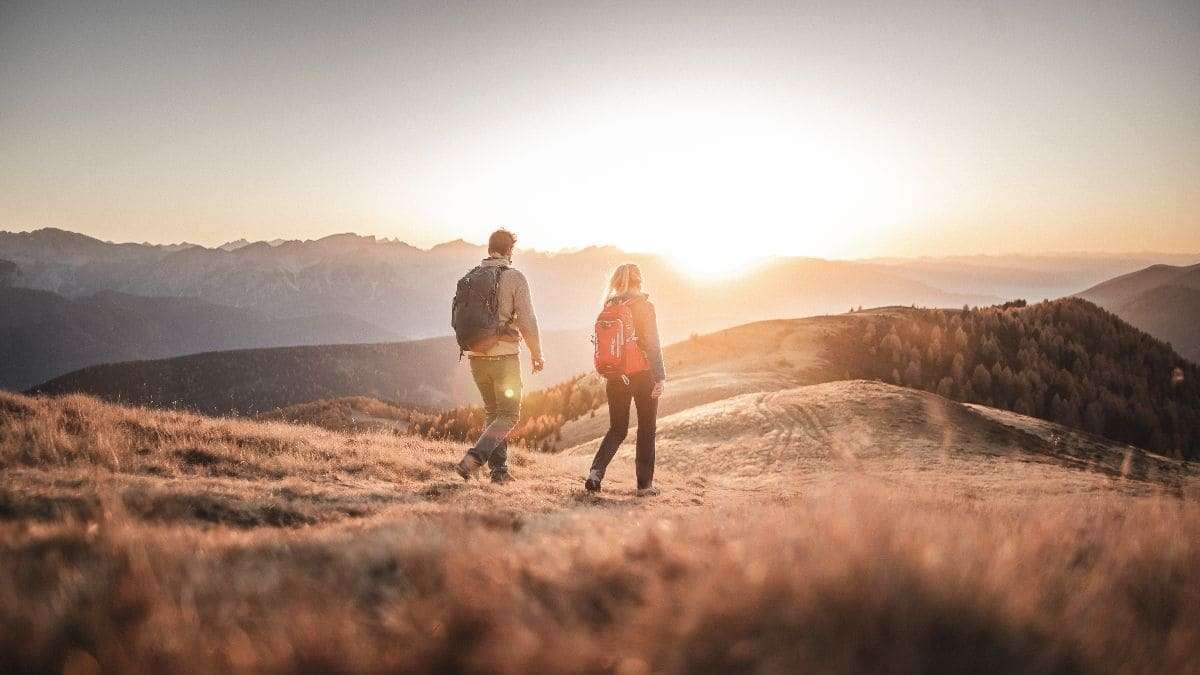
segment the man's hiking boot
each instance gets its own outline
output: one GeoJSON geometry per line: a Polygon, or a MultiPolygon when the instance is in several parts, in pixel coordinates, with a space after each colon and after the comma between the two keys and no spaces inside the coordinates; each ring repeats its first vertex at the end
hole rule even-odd
{"type": "Polygon", "coordinates": [[[515,480],[508,471],[507,469],[493,470],[491,476],[491,482],[495,484],[506,484],[515,480]]]}
{"type": "Polygon", "coordinates": [[[651,497],[661,495],[661,490],[656,486],[652,486],[637,489],[635,493],[637,497],[651,497]]]}
{"type": "Polygon", "coordinates": [[[601,489],[601,477],[598,471],[592,470],[589,474],[584,483],[585,490],[588,492],[599,492],[601,489]]]}
{"type": "Polygon", "coordinates": [[[469,480],[483,463],[469,453],[455,466],[455,471],[465,480],[469,480]]]}

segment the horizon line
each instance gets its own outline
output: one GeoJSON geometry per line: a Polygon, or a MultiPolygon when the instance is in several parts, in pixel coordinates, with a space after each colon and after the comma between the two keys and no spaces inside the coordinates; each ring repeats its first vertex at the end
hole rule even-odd
{"type": "MultiPolygon", "coordinates": [[[[1194,256],[1200,263],[1200,252],[1148,250],[1094,251],[1076,249],[1072,250],[1044,250],[1036,252],[1002,252],[996,253],[966,252],[907,255],[880,255],[857,257],[829,257],[782,254],[757,257],[759,262],[775,259],[803,259],[854,262],[874,262],[894,260],[941,260],[957,258],[1020,258],[1031,259],[1051,257],[1110,258],[1134,256],[1194,256]]],[[[426,248],[409,243],[399,238],[345,231],[338,231],[314,238],[277,238],[251,240],[244,237],[227,240],[215,245],[208,245],[185,241],[160,243],[148,241],[118,241],[103,239],[86,233],[53,226],[44,226],[35,228],[0,230],[0,234],[33,234],[46,231],[55,231],[83,237],[109,245],[132,245],[163,248],[188,246],[210,250],[218,250],[231,243],[246,242],[245,246],[264,243],[274,247],[272,242],[289,243],[311,243],[341,236],[351,236],[384,244],[398,244],[426,253],[442,247],[461,243],[474,248],[486,248],[486,244],[470,242],[461,237],[434,244],[426,248]]],[[[669,257],[659,252],[622,248],[613,243],[597,243],[578,247],[565,247],[553,250],[523,247],[523,253],[548,256],[567,255],[593,249],[611,248],[624,253],[655,256],[662,258],[669,257]]]]}

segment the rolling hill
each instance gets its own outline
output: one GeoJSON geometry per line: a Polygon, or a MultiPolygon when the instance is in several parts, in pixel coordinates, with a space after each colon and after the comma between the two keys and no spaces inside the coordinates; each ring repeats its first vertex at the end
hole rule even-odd
{"type": "Polygon", "coordinates": [[[1140,294],[1161,286],[1177,286],[1200,288],[1200,264],[1188,266],[1176,266],[1159,264],[1105,281],[1077,294],[1101,306],[1115,305],[1135,297],[1140,294]]]}
{"type": "MultiPolygon", "coordinates": [[[[1087,302],[1069,299],[1031,305],[958,310],[891,308],[833,316],[757,322],[671,344],[664,351],[671,380],[659,409],[663,416],[733,396],[852,378],[868,378],[922,389],[967,403],[983,404],[1039,417],[1118,441],[1181,457],[1200,457],[1200,370],[1157,341],[1087,302]]],[[[31,388],[37,394],[85,393],[128,404],[186,409],[213,414],[253,415],[321,400],[361,395],[415,406],[453,408],[415,421],[413,429],[430,436],[463,439],[478,433],[482,418],[467,367],[456,360],[457,351],[450,337],[405,343],[316,346],[204,353],[169,359],[109,364],[82,369],[31,388]]],[[[544,339],[550,367],[538,378],[527,378],[522,421],[513,438],[546,449],[563,448],[602,437],[607,425],[600,380],[571,377],[589,371],[591,347],[584,332],[551,332],[544,339]]]]}
{"type": "MultiPolygon", "coordinates": [[[[731,396],[661,417],[658,428],[658,465],[685,475],[702,475],[714,483],[728,482],[787,491],[850,471],[882,480],[918,485],[936,481],[944,488],[970,491],[986,485],[990,493],[1014,494],[1087,491],[1089,483],[1109,477],[1138,477],[1151,485],[1188,485],[1196,467],[1030,417],[983,406],[963,404],[929,393],[873,381],[851,380],[731,396]]],[[[591,460],[596,444],[584,443],[562,451],[565,456],[591,460]]],[[[632,462],[633,448],[628,443],[614,461],[632,462]]],[[[584,471],[586,462],[575,463],[584,471]]]]}
{"type": "MultiPolygon", "coordinates": [[[[1026,306],[1019,304],[970,310],[925,310],[898,307],[832,316],[757,322],[682,341],[666,347],[667,369],[671,376],[659,413],[670,414],[740,394],[763,392],[856,377],[901,384],[964,402],[1004,408],[1182,458],[1200,457],[1200,370],[1156,340],[1084,300],[1066,299],[1026,306]]],[[[315,401],[359,396],[451,410],[414,420],[413,429],[427,436],[461,439],[477,435],[483,419],[466,364],[458,363],[453,339],[445,337],[399,344],[310,346],[207,353],[169,359],[91,366],[29,389],[36,394],[84,393],[134,405],[177,408],[213,414],[256,414],[315,401]]],[[[546,449],[570,447],[603,436],[607,423],[601,382],[595,377],[572,377],[590,371],[590,345],[583,331],[559,331],[544,336],[550,365],[541,377],[528,377],[516,440],[546,449]]]]}
{"type": "MultiPolygon", "coordinates": [[[[658,408],[663,416],[746,393],[766,392],[843,379],[863,378],[910,386],[962,402],[986,405],[1046,419],[1100,436],[1182,458],[1200,458],[1200,370],[1154,338],[1126,324],[1112,314],[1077,298],[1026,305],[1022,303],[968,310],[886,308],[836,316],[752,323],[670,345],[665,351],[670,381],[658,408]]],[[[601,438],[608,426],[601,381],[585,377],[527,399],[516,437],[542,448],[562,448],[601,438]]],[[[431,437],[470,438],[477,434],[483,419],[476,408],[452,410],[416,427],[431,437]]]]}
{"type": "Polygon", "coordinates": [[[362,396],[351,396],[296,404],[255,415],[254,419],[260,421],[276,421],[314,426],[333,431],[356,433],[376,431],[387,431],[407,434],[413,421],[428,413],[411,407],[362,396]]]}
{"type": "Polygon", "coordinates": [[[1200,264],[1187,266],[1156,265],[1106,281],[1077,294],[1110,310],[1133,325],[1162,340],[1170,342],[1183,356],[1200,364],[1200,264]]]}
{"type": "Polygon", "coordinates": [[[1154,288],[1139,294],[1112,307],[1113,312],[1133,325],[1172,345],[1185,357],[1196,363],[1200,363],[1200,296],[1200,288],[1177,285],[1167,285],[1154,288]]]}
{"type": "Polygon", "coordinates": [[[215,305],[195,298],[140,297],[106,290],[85,298],[70,299],[48,291],[14,287],[0,287],[0,388],[22,389],[83,367],[101,363],[164,357],[214,350],[291,345],[388,341],[396,336],[365,321],[341,313],[284,319],[267,317],[248,310],[215,305]]]}
{"type": "MultiPolygon", "coordinates": [[[[447,337],[410,342],[322,345],[200,353],[166,359],[110,363],[88,367],[53,379],[29,389],[36,394],[86,393],[105,399],[133,405],[184,409],[213,414],[253,415],[298,404],[350,396],[364,396],[418,406],[454,406],[472,401],[477,395],[465,360],[460,363],[455,338],[447,337]]],[[[548,357],[545,373],[526,379],[531,389],[538,381],[558,381],[588,368],[592,346],[584,333],[560,331],[543,334],[543,344],[548,357]]]]}

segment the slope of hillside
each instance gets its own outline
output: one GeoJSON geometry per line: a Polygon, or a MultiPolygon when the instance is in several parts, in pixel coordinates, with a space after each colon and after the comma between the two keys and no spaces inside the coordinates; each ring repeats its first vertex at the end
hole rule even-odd
{"type": "MultiPolygon", "coordinates": [[[[669,380],[659,404],[660,417],[686,409],[749,392],[775,391],[800,385],[841,378],[842,374],[825,357],[830,345],[856,318],[852,316],[832,316],[798,320],[776,320],[753,323],[689,339],[666,347],[664,353],[669,380]]],[[[608,425],[607,405],[602,402],[594,415],[582,416],[563,425],[555,441],[555,448],[566,448],[603,437],[608,425]]],[[[636,426],[635,417],[631,422],[631,435],[636,426]]]]}
{"type": "Polygon", "coordinates": [[[1113,312],[1136,327],[1160,339],[1171,343],[1181,354],[1195,362],[1200,362],[1200,264],[1188,266],[1156,265],[1106,281],[1077,294],[1113,312]]]}
{"type": "Polygon", "coordinates": [[[896,310],[883,317],[868,313],[852,334],[835,345],[844,350],[838,357],[857,375],[936,392],[949,398],[1020,412],[1177,457],[1200,458],[1200,368],[1182,358],[1167,345],[1084,300],[1069,298],[1022,307],[992,307],[963,312],[940,310],[896,310]]]}
{"type": "Polygon", "coordinates": [[[935,671],[1051,671],[1194,672],[1200,664],[1200,528],[1195,467],[1089,438],[1053,425],[876,383],[848,382],[741,396],[665,418],[656,499],[634,499],[630,463],[619,456],[599,497],[582,495],[579,479],[586,457],[512,452],[516,484],[464,483],[450,472],[465,446],[383,434],[342,434],[301,426],[115,407],[80,396],[36,399],[0,393],[0,603],[0,668],[6,671],[274,671],[698,672],[935,671]]]}
{"type": "Polygon", "coordinates": [[[1158,264],[1105,281],[1076,294],[1100,306],[1107,307],[1127,301],[1145,292],[1164,285],[1169,285],[1200,288],[1200,264],[1188,266],[1177,266],[1158,264]]]}
{"type": "MultiPolygon", "coordinates": [[[[968,310],[885,308],[838,316],[755,323],[687,340],[666,348],[669,379],[659,410],[665,415],[741,393],[768,391],[838,379],[866,378],[911,386],[963,402],[985,404],[1047,419],[1112,439],[1184,458],[1200,458],[1200,370],[1165,345],[1094,305],[1075,298],[1026,306],[1022,303],[968,310]]],[[[582,398],[535,412],[553,423],[542,429],[552,447],[562,448],[601,438],[607,427],[607,412],[602,404],[594,411],[580,404],[582,398]]],[[[469,438],[478,433],[478,424],[472,429],[454,427],[452,437],[469,438]]],[[[601,390],[599,382],[584,387],[588,399],[603,404],[589,389],[601,390]]],[[[479,422],[456,411],[452,419],[479,422]]]]}
{"type": "Polygon", "coordinates": [[[361,396],[353,396],[341,398],[321,400],[293,405],[254,415],[254,420],[268,422],[275,421],[316,426],[327,430],[352,433],[379,431],[402,433],[407,433],[414,420],[424,417],[428,414],[410,407],[361,396]]]}
{"type": "Polygon", "coordinates": [[[141,297],[106,291],[75,301],[50,292],[24,288],[0,287],[0,388],[23,389],[65,373],[93,364],[134,359],[158,358],[214,350],[291,345],[386,341],[396,336],[364,321],[342,314],[303,317],[294,319],[272,319],[248,310],[219,306],[194,298],[141,297]]]}
{"type": "MultiPolygon", "coordinates": [[[[373,344],[341,344],[211,352],[159,360],[123,362],[93,366],[44,382],[29,391],[41,394],[86,393],[108,400],[136,405],[185,409],[214,414],[252,415],[302,403],[351,396],[366,396],[420,406],[452,406],[473,401],[477,395],[466,361],[458,361],[458,348],[452,336],[412,342],[373,344]]],[[[547,332],[542,339],[549,358],[543,375],[528,377],[529,386],[562,380],[588,367],[591,346],[584,334],[568,332],[547,332]]]]}
{"type": "MultiPolygon", "coordinates": [[[[858,380],[833,382],[729,397],[659,418],[657,464],[686,475],[698,474],[715,484],[733,483],[785,492],[830,479],[831,475],[850,473],[889,483],[913,486],[936,484],[945,489],[1010,494],[1080,492],[1107,487],[1113,478],[1123,478],[1122,489],[1153,491],[1169,485],[1179,490],[1197,475],[1193,466],[1022,415],[954,402],[933,394],[876,382],[858,380]]],[[[591,459],[597,446],[587,443],[565,450],[563,454],[591,459]]],[[[633,448],[628,443],[615,461],[632,463],[633,448]]]]}
{"type": "Polygon", "coordinates": [[[1192,287],[1176,285],[1159,286],[1117,303],[1111,310],[1130,324],[1172,345],[1181,355],[1195,363],[1200,363],[1200,283],[1192,287]]]}

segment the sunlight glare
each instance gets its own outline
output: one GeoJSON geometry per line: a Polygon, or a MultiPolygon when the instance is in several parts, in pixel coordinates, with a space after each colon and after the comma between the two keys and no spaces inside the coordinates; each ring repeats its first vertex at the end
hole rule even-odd
{"type": "Polygon", "coordinates": [[[493,164],[474,166],[472,187],[484,196],[462,207],[474,210],[481,230],[497,222],[518,228],[528,245],[547,250],[609,244],[628,251],[660,254],[696,278],[723,278],[752,268],[755,260],[772,256],[846,257],[863,254],[864,244],[876,241],[910,217],[920,179],[908,152],[891,140],[883,147],[880,134],[852,127],[850,122],[820,123],[760,110],[706,111],[658,109],[600,115],[526,145],[498,150],[493,164]]]}

